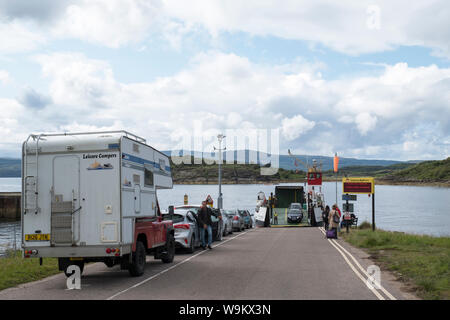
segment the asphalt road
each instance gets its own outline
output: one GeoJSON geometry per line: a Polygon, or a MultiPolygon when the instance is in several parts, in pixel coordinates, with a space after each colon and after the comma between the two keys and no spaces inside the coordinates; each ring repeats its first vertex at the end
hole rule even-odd
{"type": "Polygon", "coordinates": [[[0,299],[85,299],[89,300],[106,299],[202,299],[206,300],[223,299],[374,299],[404,299],[408,298],[391,279],[389,275],[381,274],[381,283],[384,290],[370,290],[365,282],[364,270],[372,263],[362,252],[347,245],[342,240],[332,241],[325,239],[322,231],[318,228],[263,228],[253,229],[226,237],[220,242],[214,242],[212,250],[197,250],[194,254],[177,253],[173,264],[165,264],[148,256],[145,276],[134,278],[129,276],[128,271],[121,271],[119,267],[108,268],[102,263],[87,265],[81,279],[81,290],[67,290],[65,277],[62,273],[39,281],[0,291],[0,299]],[[355,261],[360,264],[360,269],[355,261]]]}

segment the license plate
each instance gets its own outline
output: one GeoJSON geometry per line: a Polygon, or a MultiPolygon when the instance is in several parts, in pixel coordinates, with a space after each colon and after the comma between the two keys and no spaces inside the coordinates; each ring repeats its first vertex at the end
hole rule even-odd
{"type": "Polygon", "coordinates": [[[50,241],[50,234],[26,234],[25,237],[25,241],[50,241]]]}

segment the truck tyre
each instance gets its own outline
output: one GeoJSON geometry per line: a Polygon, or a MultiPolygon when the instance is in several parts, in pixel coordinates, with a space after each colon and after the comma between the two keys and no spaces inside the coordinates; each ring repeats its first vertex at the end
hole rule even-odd
{"type": "Polygon", "coordinates": [[[129,267],[129,271],[130,275],[134,277],[143,275],[144,274],[146,259],[146,252],[144,244],[140,241],[139,240],[136,244],[136,250],[132,255],[132,263],[129,267]]]}
{"type": "Polygon", "coordinates": [[[77,265],[80,269],[80,275],[82,275],[84,268],[84,261],[72,261],[74,262],[69,262],[69,263],[66,267],[64,271],[66,277],[70,277],[73,273],[74,272],[70,273],[67,270],[67,268],[71,265],[77,265]]]}
{"type": "Polygon", "coordinates": [[[169,233],[167,236],[165,251],[161,256],[162,261],[165,263],[169,263],[173,262],[174,257],[175,253],[175,240],[173,235],[169,233]]]}

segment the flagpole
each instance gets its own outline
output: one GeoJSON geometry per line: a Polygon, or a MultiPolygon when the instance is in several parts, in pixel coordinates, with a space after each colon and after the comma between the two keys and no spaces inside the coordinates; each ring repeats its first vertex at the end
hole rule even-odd
{"type": "Polygon", "coordinates": [[[335,204],[337,205],[338,201],[337,196],[337,180],[338,164],[339,160],[337,156],[337,152],[335,153],[334,162],[334,170],[336,174],[335,177],[335,184],[336,196],[336,200],[335,204]]]}

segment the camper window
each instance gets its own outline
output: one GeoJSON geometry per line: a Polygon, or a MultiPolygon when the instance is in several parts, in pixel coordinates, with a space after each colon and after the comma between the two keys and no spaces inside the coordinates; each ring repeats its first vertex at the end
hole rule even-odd
{"type": "Polygon", "coordinates": [[[144,186],[149,187],[153,187],[154,183],[153,172],[147,168],[144,168],[145,172],[144,181],[144,186]]]}

